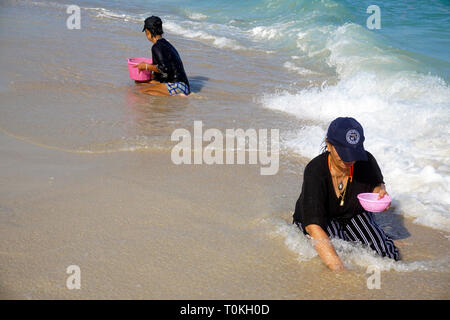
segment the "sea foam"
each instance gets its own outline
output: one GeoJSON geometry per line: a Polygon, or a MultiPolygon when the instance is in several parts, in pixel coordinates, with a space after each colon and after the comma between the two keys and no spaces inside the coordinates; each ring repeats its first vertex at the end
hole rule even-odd
{"type": "MultiPolygon", "coordinates": [[[[284,133],[282,137],[283,145],[294,152],[311,159],[319,154],[328,124],[337,117],[348,116],[356,118],[363,126],[366,138],[365,146],[376,158],[383,172],[388,191],[398,202],[395,211],[414,218],[414,222],[441,230],[450,231],[450,160],[447,142],[450,136],[450,88],[441,78],[428,74],[423,74],[411,69],[409,61],[404,61],[375,43],[361,45],[359,40],[367,37],[359,26],[347,24],[329,32],[325,45],[328,55],[326,62],[336,70],[338,81],[336,85],[326,85],[300,89],[296,94],[285,91],[265,95],[261,100],[263,107],[285,112],[308,122],[304,127],[284,133]]],[[[307,44],[300,50],[308,50],[307,44]]],[[[309,48],[316,51],[317,45],[309,48]]]]}
{"type": "MultiPolygon", "coordinates": [[[[331,242],[346,268],[350,269],[363,268],[367,268],[370,266],[375,266],[381,271],[394,271],[401,272],[424,271],[444,272],[448,263],[448,259],[446,258],[439,260],[405,261],[396,261],[386,257],[382,257],[378,255],[371,249],[359,243],[346,241],[334,238],[331,242]]],[[[313,244],[313,240],[309,237],[300,232],[299,228],[293,224],[289,224],[285,221],[281,219],[269,219],[264,222],[273,224],[274,228],[272,235],[276,237],[281,237],[288,249],[295,253],[299,262],[309,261],[318,256],[313,244]]]]}

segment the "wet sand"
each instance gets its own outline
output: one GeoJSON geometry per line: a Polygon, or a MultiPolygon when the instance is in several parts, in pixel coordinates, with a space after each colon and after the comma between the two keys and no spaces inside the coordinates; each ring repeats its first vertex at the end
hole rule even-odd
{"type": "MultiPolygon", "coordinates": [[[[1,161],[0,192],[1,214],[0,227],[1,299],[380,299],[449,299],[448,271],[381,272],[381,289],[368,290],[366,269],[357,267],[339,274],[328,271],[317,257],[300,263],[296,255],[285,246],[283,237],[273,233],[272,219],[290,221],[290,211],[297,197],[298,177],[282,167],[277,176],[261,176],[257,165],[233,166],[220,165],[178,166],[171,164],[169,152],[127,152],[95,155],[70,153],[39,147],[1,133],[0,154],[1,161]],[[81,270],[81,290],[69,290],[66,286],[66,267],[77,264],[81,270]]],[[[448,240],[442,233],[415,225],[406,220],[403,225],[412,235],[405,240],[401,249],[405,260],[436,259],[444,255],[448,240]]]]}

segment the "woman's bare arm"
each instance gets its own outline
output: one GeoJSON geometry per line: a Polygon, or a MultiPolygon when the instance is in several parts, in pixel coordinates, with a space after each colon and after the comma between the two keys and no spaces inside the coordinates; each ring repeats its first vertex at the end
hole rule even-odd
{"type": "Polygon", "coordinates": [[[320,257],[324,263],[327,267],[334,271],[339,271],[345,269],[345,268],[341,260],[337,254],[328,236],[322,228],[318,225],[314,224],[310,224],[305,228],[308,234],[312,237],[314,242],[314,246],[320,257]]]}

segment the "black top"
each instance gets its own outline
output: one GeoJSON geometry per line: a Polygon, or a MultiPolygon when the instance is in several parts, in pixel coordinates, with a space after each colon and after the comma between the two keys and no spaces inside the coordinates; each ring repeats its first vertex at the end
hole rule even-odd
{"type": "Polygon", "coordinates": [[[328,165],[328,152],[323,153],[310,161],[305,168],[302,189],[300,196],[296,203],[295,211],[293,216],[294,220],[299,222],[305,227],[310,224],[315,224],[319,225],[325,230],[330,219],[335,219],[341,222],[346,222],[356,215],[364,211],[357,198],[358,193],[372,192],[374,188],[383,182],[383,177],[380,169],[374,157],[367,150],[368,161],[358,161],[354,163],[353,179],[352,183],[348,178],[346,194],[344,200],[344,206],[340,206],[340,200],[336,195],[328,165]]]}
{"type": "Polygon", "coordinates": [[[155,73],[154,76],[155,80],[162,82],[184,82],[189,88],[189,82],[186,75],[181,59],[176,49],[164,38],[160,38],[152,47],[152,55],[153,65],[156,65],[158,69],[161,73],[155,73]]]}

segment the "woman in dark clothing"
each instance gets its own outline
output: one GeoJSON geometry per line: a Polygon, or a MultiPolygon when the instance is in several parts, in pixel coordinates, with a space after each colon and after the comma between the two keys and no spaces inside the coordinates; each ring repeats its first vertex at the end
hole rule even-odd
{"type": "Polygon", "coordinates": [[[364,139],[363,128],[354,118],[337,118],[329,126],[326,139],[327,151],[311,160],[305,168],[301,194],[296,204],[293,221],[304,234],[308,234],[313,238],[316,250],[324,263],[332,270],[341,270],[345,268],[329,239],[333,237],[337,237],[344,240],[361,242],[374,250],[380,255],[399,260],[399,253],[393,242],[374,221],[371,213],[364,210],[357,199],[357,194],[368,192],[379,193],[379,199],[387,195],[381,171],[375,159],[369,152],[365,151],[363,145],[364,139]]]}
{"type": "Polygon", "coordinates": [[[145,31],[148,40],[153,43],[152,50],[152,65],[143,62],[135,66],[140,70],[151,70],[154,74],[154,80],[150,81],[148,86],[140,90],[144,93],[152,95],[164,96],[177,95],[177,94],[186,96],[190,94],[190,85],[184,69],[182,61],[177,51],[166,39],[162,38],[163,31],[162,26],[162,22],[160,18],[155,16],[151,16],[145,20],[143,31],[145,31]]]}

